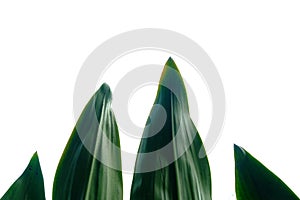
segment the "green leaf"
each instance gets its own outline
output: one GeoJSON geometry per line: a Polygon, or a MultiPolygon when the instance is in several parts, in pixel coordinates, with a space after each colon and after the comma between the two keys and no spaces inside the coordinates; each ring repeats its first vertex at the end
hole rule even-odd
{"type": "Polygon", "coordinates": [[[113,112],[111,108],[111,92],[108,84],[103,84],[90,100],[84,109],[78,121],[66,146],[58,166],[55,177],[53,188],[53,200],[77,200],[87,199],[91,200],[95,199],[99,200],[121,200],[123,195],[122,184],[121,161],[120,145],[118,129],[113,112]]]}
{"type": "Polygon", "coordinates": [[[183,80],[175,63],[170,57],[164,68],[160,81],[156,98],[145,127],[139,148],[136,162],[134,175],[131,190],[131,200],[204,200],[211,200],[211,178],[209,165],[206,153],[202,156],[198,156],[203,145],[199,135],[190,117],[189,112],[187,96],[183,80]]]}
{"type": "Polygon", "coordinates": [[[236,145],[234,145],[235,167],[235,174],[236,180],[235,184],[236,190],[237,200],[300,200],[287,185],[273,173],[257,160],[243,148],[236,145]]]}
{"type": "Polygon", "coordinates": [[[4,195],[1,199],[2,200],[45,200],[44,182],[42,173],[37,153],[35,153],[32,157],[28,165],[23,173],[13,184],[4,195]]]}

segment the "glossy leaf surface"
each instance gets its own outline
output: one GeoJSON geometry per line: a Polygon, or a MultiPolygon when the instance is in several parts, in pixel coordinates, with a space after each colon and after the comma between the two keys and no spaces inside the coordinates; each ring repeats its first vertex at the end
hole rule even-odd
{"type": "Polygon", "coordinates": [[[206,153],[202,158],[198,155],[203,144],[197,131],[190,117],[187,96],[183,80],[175,63],[170,57],[164,68],[160,81],[156,98],[145,127],[139,148],[137,157],[131,191],[131,200],[211,200],[211,178],[209,165],[206,153]]]}
{"type": "Polygon", "coordinates": [[[123,197],[122,183],[121,162],[120,145],[118,129],[111,106],[112,95],[108,85],[103,84],[90,100],[84,109],[78,121],[66,146],[58,166],[55,177],[53,188],[53,200],[97,200],[121,200],[123,197]],[[114,168],[102,162],[105,159],[114,164],[114,168]]]}

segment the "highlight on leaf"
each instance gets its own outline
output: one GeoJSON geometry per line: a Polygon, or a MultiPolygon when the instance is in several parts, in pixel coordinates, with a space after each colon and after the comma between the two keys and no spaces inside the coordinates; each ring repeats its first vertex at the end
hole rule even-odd
{"type": "Polygon", "coordinates": [[[246,150],[241,147],[234,145],[235,169],[235,184],[237,200],[300,200],[293,191],[279,178],[272,172],[250,154],[246,150]]]}
{"type": "Polygon", "coordinates": [[[44,184],[43,175],[41,169],[37,152],[35,152],[30,161],[24,172],[22,174],[11,186],[1,199],[2,200],[45,200],[45,195],[44,184]]]}
{"type": "Polygon", "coordinates": [[[104,83],[96,93],[92,97],[85,107],[78,120],[70,138],[66,146],[56,171],[53,187],[53,200],[59,200],[94,199],[121,200],[123,197],[121,163],[120,143],[118,129],[114,114],[111,108],[112,95],[109,86],[104,83]],[[106,158],[113,162],[118,169],[112,168],[101,162],[100,158],[106,158]]]}
{"type": "Polygon", "coordinates": [[[199,158],[199,152],[203,145],[197,130],[190,117],[187,96],[184,82],[176,65],[173,59],[169,58],[164,67],[158,88],[157,95],[145,127],[139,148],[135,166],[135,171],[132,183],[130,200],[154,200],[158,199],[167,200],[184,200],[191,199],[195,200],[200,199],[211,200],[211,178],[209,164],[206,156],[199,158]]]}

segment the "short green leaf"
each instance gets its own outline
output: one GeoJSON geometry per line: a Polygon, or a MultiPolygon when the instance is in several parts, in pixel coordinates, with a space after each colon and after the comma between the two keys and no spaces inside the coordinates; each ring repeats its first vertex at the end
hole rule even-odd
{"type": "Polygon", "coordinates": [[[234,144],[235,168],[235,183],[237,200],[300,200],[289,187],[279,178],[256,159],[244,149],[234,144]]]}
{"type": "Polygon", "coordinates": [[[23,173],[13,184],[4,195],[1,199],[2,200],[45,200],[44,182],[39,160],[37,153],[35,153],[32,157],[27,167],[23,173]]]}

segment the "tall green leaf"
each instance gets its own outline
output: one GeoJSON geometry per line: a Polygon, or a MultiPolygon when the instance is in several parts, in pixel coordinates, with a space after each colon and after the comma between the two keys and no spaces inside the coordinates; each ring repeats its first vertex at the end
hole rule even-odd
{"type": "Polygon", "coordinates": [[[44,182],[39,160],[37,153],[35,153],[32,157],[28,165],[23,173],[13,184],[4,195],[1,199],[2,200],[45,200],[44,182]]]}
{"type": "Polygon", "coordinates": [[[300,200],[287,185],[273,173],[257,160],[243,148],[236,145],[234,145],[235,167],[235,174],[236,180],[235,184],[236,190],[237,200],[300,200]]]}
{"type": "Polygon", "coordinates": [[[84,109],[78,121],[66,146],[58,166],[55,177],[53,188],[53,200],[81,200],[85,199],[92,200],[115,200],[122,199],[123,193],[122,184],[121,161],[120,145],[118,129],[111,106],[112,95],[108,84],[103,84],[90,100],[84,109]],[[105,159],[110,162],[101,162],[105,159]],[[115,166],[107,166],[113,163],[115,166]]]}
{"type": "Polygon", "coordinates": [[[160,81],[156,98],[145,127],[139,148],[135,166],[135,173],[133,179],[131,190],[131,200],[211,200],[211,178],[209,165],[206,153],[202,157],[198,155],[203,145],[199,135],[190,117],[189,112],[187,96],[183,80],[175,63],[170,57],[164,68],[160,81]]]}

